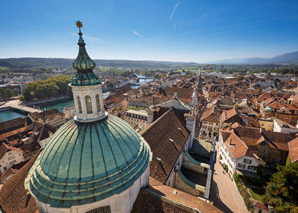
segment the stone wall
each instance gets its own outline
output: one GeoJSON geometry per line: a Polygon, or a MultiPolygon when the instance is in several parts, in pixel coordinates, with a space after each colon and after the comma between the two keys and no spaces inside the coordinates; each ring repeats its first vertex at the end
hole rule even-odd
{"type": "Polygon", "coordinates": [[[191,194],[191,195],[204,197],[205,195],[205,187],[200,186],[193,183],[189,181],[185,178],[181,172],[182,171],[178,171],[174,173],[175,177],[175,188],[184,192],[191,194]]]}
{"type": "Polygon", "coordinates": [[[199,162],[192,158],[188,152],[185,152],[183,156],[183,167],[194,172],[203,174],[207,174],[209,169],[209,165],[204,163],[199,162]]]}

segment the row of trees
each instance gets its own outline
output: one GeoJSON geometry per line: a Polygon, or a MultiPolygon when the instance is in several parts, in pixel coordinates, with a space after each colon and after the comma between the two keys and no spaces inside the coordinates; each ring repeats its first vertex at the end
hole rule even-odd
{"type": "Polygon", "coordinates": [[[120,76],[127,77],[131,75],[132,74],[131,71],[125,71],[120,68],[115,69],[113,68],[104,69],[100,67],[99,66],[99,71],[103,74],[101,75],[112,76],[120,76]]]}
{"type": "Polygon", "coordinates": [[[0,88],[0,100],[6,100],[12,97],[13,96],[15,96],[14,92],[12,91],[14,90],[8,89],[0,88]]]}
{"type": "Polygon", "coordinates": [[[71,89],[67,86],[70,82],[71,76],[55,76],[51,77],[46,80],[39,80],[28,84],[24,89],[20,98],[20,100],[25,101],[38,100],[42,99],[46,99],[63,95],[71,95],[71,89]]]}

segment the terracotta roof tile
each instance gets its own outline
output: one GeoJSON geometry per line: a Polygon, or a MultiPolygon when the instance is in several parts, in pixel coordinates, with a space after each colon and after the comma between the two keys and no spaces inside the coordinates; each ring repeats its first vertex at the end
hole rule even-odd
{"type": "Polygon", "coordinates": [[[256,100],[259,104],[260,103],[263,101],[265,101],[265,100],[270,98],[271,96],[272,95],[268,93],[264,93],[260,95],[256,100]]]}
{"type": "Polygon", "coordinates": [[[242,123],[242,119],[241,118],[238,114],[237,110],[233,108],[234,109],[228,110],[222,113],[222,119],[223,117],[222,121],[224,122],[233,123],[235,122],[242,123]]]}
{"type": "Polygon", "coordinates": [[[255,206],[259,208],[264,210],[268,210],[267,206],[266,206],[261,202],[259,201],[255,201],[253,202],[255,206]]]}
{"type": "Polygon", "coordinates": [[[0,148],[0,159],[4,158],[3,157],[8,151],[13,150],[21,153],[24,154],[24,152],[19,148],[14,147],[6,144],[5,143],[1,143],[0,148]]]}
{"type": "Polygon", "coordinates": [[[119,103],[125,99],[125,98],[116,94],[112,95],[110,95],[105,99],[104,104],[107,105],[111,104],[112,103],[115,105],[119,103]]]}
{"type": "Polygon", "coordinates": [[[295,139],[289,142],[288,144],[289,154],[291,162],[292,163],[298,162],[298,138],[295,138],[295,139]]]}
{"type": "Polygon", "coordinates": [[[12,167],[5,171],[1,176],[0,181],[3,182],[9,175],[14,174],[19,170],[27,163],[28,163],[29,160],[27,160],[22,162],[21,162],[17,164],[12,165],[12,167]]]}
{"type": "Polygon", "coordinates": [[[219,123],[220,118],[220,114],[221,115],[219,110],[218,110],[216,105],[214,105],[212,106],[205,111],[204,112],[202,115],[202,121],[212,122],[215,123],[219,123]]]}
{"type": "Polygon", "coordinates": [[[2,122],[1,121],[0,134],[2,134],[12,130],[18,129],[25,126],[26,122],[27,119],[25,118],[18,117],[20,118],[16,118],[8,121],[2,122]]]}
{"type": "Polygon", "coordinates": [[[248,149],[248,146],[242,141],[233,133],[227,138],[227,139],[224,143],[225,145],[228,149],[231,154],[234,158],[238,158],[244,156],[245,156],[246,153],[248,149]]]}
{"type": "MultiPolygon", "coordinates": [[[[177,94],[178,98],[183,102],[188,103],[190,103],[192,99],[193,89],[194,88],[177,88],[177,94]]],[[[154,94],[153,97],[157,97],[163,100],[163,101],[167,101],[173,99],[174,93],[176,90],[174,87],[164,87],[161,94],[159,91],[154,94]]]]}
{"type": "Polygon", "coordinates": [[[177,115],[174,108],[170,109],[141,133],[141,134],[145,139],[150,146],[151,150],[153,154],[152,160],[150,163],[150,175],[159,181],[165,183],[186,141],[189,136],[189,132],[177,115]]]}
{"type": "Polygon", "coordinates": [[[238,127],[234,129],[234,133],[243,141],[248,145],[250,146],[254,146],[257,145],[257,142],[262,136],[260,132],[260,129],[255,128],[243,127],[238,127]]]}
{"type": "Polygon", "coordinates": [[[186,212],[196,212],[198,211],[204,213],[212,213],[223,212],[214,206],[194,196],[178,190],[164,185],[156,185],[149,188],[142,188],[140,191],[132,211],[133,213],[138,212],[144,212],[148,213],[155,212],[186,212]]]}
{"type": "MultiPolygon", "coordinates": [[[[134,89],[133,89],[128,85],[124,85],[124,86],[116,88],[115,88],[110,92],[113,93],[114,93],[118,95],[119,96],[124,94],[125,93],[129,93],[130,91],[134,93],[135,93],[134,89]]],[[[138,93],[137,91],[136,93],[138,93]]]]}
{"type": "Polygon", "coordinates": [[[295,136],[291,134],[267,131],[263,130],[262,129],[261,133],[259,128],[243,127],[238,127],[234,129],[235,134],[244,142],[249,146],[255,146],[261,142],[265,140],[271,147],[272,148],[281,150],[286,151],[288,151],[287,143],[295,138],[295,136]]]}
{"type": "Polygon", "coordinates": [[[281,133],[277,132],[263,131],[263,135],[266,140],[267,141],[269,142],[271,147],[275,149],[286,151],[288,151],[288,148],[287,143],[294,139],[295,138],[294,135],[290,134],[281,133]]]}
{"type": "Polygon", "coordinates": [[[18,171],[9,179],[6,181],[1,190],[0,197],[0,204],[4,211],[9,213],[22,212],[26,212],[30,213],[35,212],[38,210],[34,198],[27,194],[24,187],[24,181],[30,169],[34,163],[40,152],[38,152],[29,162],[18,171]]]}
{"type": "Polygon", "coordinates": [[[32,118],[32,119],[37,121],[39,118],[43,120],[47,119],[52,120],[58,115],[59,116],[64,116],[64,113],[62,113],[56,109],[50,109],[52,110],[48,110],[41,112],[34,112],[29,114],[32,118]]]}

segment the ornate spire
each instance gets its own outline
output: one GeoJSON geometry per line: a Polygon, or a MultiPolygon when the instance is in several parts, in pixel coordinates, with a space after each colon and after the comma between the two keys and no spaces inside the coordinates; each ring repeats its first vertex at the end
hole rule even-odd
{"type": "Polygon", "coordinates": [[[202,86],[202,80],[201,76],[201,72],[200,70],[199,79],[198,85],[201,86],[202,86]]]}
{"type": "Polygon", "coordinates": [[[85,48],[86,43],[85,45],[82,35],[81,28],[83,27],[82,22],[78,21],[77,20],[76,25],[79,29],[79,34],[78,32],[79,38],[78,44],[79,46],[79,51],[78,55],[76,59],[73,63],[73,67],[78,70],[83,70],[94,69],[96,65],[94,61],[89,57],[85,48]]]}
{"type": "Polygon", "coordinates": [[[82,22],[78,21],[77,20],[76,25],[79,29],[79,34],[78,32],[79,38],[78,42],[79,48],[79,52],[77,57],[73,63],[73,68],[77,69],[77,73],[75,77],[72,80],[72,85],[77,86],[93,85],[101,83],[101,79],[97,76],[94,74],[93,70],[96,66],[95,62],[90,58],[86,51],[85,46],[86,45],[83,39],[81,29],[83,26],[82,22]]]}

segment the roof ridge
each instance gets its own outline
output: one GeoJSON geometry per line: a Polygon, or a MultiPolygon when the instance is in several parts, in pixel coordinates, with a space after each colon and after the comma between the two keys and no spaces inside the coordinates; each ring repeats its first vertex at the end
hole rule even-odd
{"type": "MultiPolygon", "coordinates": [[[[248,149],[248,146],[242,139],[238,137],[236,133],[234,131],[234,129],[233,129],[231,134],[233,134],[245,145],[248,149]]],[[[247,151],[246,150],[246,152],[247,152],[247,151]]]]}
{"type": "Polygon", "coordinates": [[[183,121],[181,119],[179,115],[178,114],[178,113],[174,107],[170,108],[173,109],[176,115],[180,122],[184,127],[186,130],[187,131],[190,133],[190,132],[187,128],[183,121]]]}
{"type": "Polygon", "coordinates": [[[143,135],[144,134],[149,130],[153,127],[152,126],[164,117],[174,108],[170,108],[167,112],[166,110],[166,113],[165,113],[152,123],[151,122],[150,126],[147,127],[149,128],[145,128],[143,132],[141,134],[142,137],[143,135]]]}

